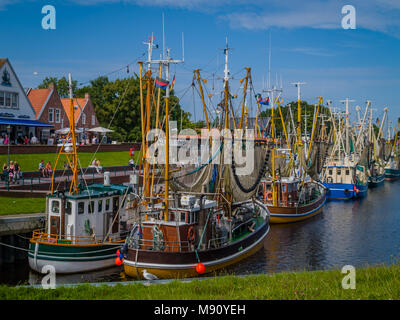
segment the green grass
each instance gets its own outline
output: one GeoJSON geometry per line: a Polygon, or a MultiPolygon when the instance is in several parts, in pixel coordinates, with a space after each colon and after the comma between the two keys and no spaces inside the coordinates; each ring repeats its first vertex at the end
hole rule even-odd
{"type": "MultiPolygon", "coordinates": [[[[57,158],[57,153],[41,153],[39,154],[10,154],[10,161],[17,161],[20,165],[22,171],[38,171],[39,162],[43,160],[45,164],[50,161],[54,170],[54,165],[57,158]]],[[[100,160],[102,166],[112,166],[127,165],[130,158],[130,151],[120,151],[118,152],[100,152],[96,153],[95,157],[100,160]]],[[[88,167],[91,163],[94,157],[94,153],[88,152],[82,152],[77,154],[79,159],[82,167],[88,167]]],[[[63,169],[65,158],[64,154],[61,156],[56,169],[63,169]]],[[[7,154],[3,155],[0,155],[0,162],[1,166],[5,163],[7,163],[7,154]]],[[[137,163],[139,156],[139,152],[135,150],[135,163],[137,163]]]]}
{"type": "Polygon", "coordinates": [[[45,198],[24,198],[4,197],[0,197],[0,215],[18,214],[27,213],[41,213],[45,212],[45,198]]]}
{"type": "Polygon", "coordinates": [[[76,299],[80,300],[115,299],[150,299],[155,300],[164,299],[183,300],[204,299],[208,300],[217,299],[239,299],[252,300],[279,299],[302,300],[349,299],[400,299],[400,265],[396,265],[362,268],[356,270],[356,289],[343,289],[341,284],[344,276],[339,270],[291,273],[279,273],[271,275],[255,275],[244,277],[227,276],[201,280],[196,280],[188,283],[175,281],[165,284],[155,284],[148,286],[139,283],[135,284],[110,286],[103,285],[99,286],[92,286],[88,284],[83,284],[73,288],[61,287],[54,290],[47,290],[31,288],[0,286],[0,300],[11,299],[76,299]]]}

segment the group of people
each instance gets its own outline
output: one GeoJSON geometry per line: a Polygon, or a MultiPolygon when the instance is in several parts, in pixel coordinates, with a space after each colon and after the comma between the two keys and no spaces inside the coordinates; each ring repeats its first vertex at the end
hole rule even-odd
{"type": "Polygon", "coordinates": [[[34,144],[38,144],[39,142],[38,138],[35,136],[30,137],[32,138],[28,138],[28,136],[25,136],[23,139],[22,136],[18,136],[14,142],[6,133],[3,137],[3,135],[0,135],[0,145],[7,145],[12,144],[21,145],[21,144],[25,145],[34,144]]]}
{"type": "Polygon", "coordinates": [[[39,163],[39,171],[43,178],[44,177],[50,177],[52,174],[52,168],[51,163],[49,160],[45,166],[43,159],[42,161],[39,163]]]}
{"type": "Polygon", "coordinates": [[[3,177],[4,181],[7,181],[7,179],[9,183],[18,183],[18,181],[22,176],[21,168],[17,161],[10,161],[9,165],[8,166],[5,162],[3,165],[3,177]]]}

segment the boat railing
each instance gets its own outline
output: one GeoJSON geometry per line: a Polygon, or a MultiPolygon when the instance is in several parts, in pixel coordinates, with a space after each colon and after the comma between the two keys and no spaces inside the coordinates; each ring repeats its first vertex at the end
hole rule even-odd
{"type": "Polygon", "coordinates": [[[114,244],[123,243],[124,240],[110,236],[106,240],[102,241],[104,237],[96,235],[90,236],[75,236],[69,235],[51,234],[44,232],[40,230],[33,231],[31,241],[42,242],[57,244],[77,244],[81,245],[88,244],[114,244]]]}
{"type": "Polygon", "coordinates": [[[213,243],[215,247],[221,247],[227,245],[229,241],[229,235],[226,235],[226,236],[215,238],[209,239],[208,244],[208,248],[210,248],[212,243],[213,243]]]}
{"type": "Polygon", "coordinates": [[[192,244],[188,241],[165,241],[165,240],[158,242],[153,240],[147,239],[139,239],[139,244],[142,249],[145,249],[150,250],[154,248],[160,248],[164,249],[161,251],[188,251],[192,246],[192,244]]]}

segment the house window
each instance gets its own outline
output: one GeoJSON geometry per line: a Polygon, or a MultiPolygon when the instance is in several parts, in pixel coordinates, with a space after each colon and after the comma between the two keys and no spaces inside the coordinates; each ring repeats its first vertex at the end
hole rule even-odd
{"type": "Polygon", "coordinates": [[[79,202],[78,205],[78,214],[83,214],[85,210],[85,202],[79,202]]]}
{"type": "Polygon", "coordinates": [[[7,107],[11,107],[11,94],[10,92],[6,92],[5,95],[5,106],[7,107]]]}
{"type": "Polygon", "coordinates": [[[48,121],[50,122],[54,122],[54,110],[53,108],[49,108],[48,121]]]}
{"type": "Polygon", "coordinates": [[[86,116],[83,112],[82,117],[82,124],[85,125],[86,123],[86,116]]]}
{"type": "Polygon", "coordinates": [[[95,121],[95,115],[92,115],[92,121],[91,122],[92,126],[94,126],[96,122],[95,121]]]}
{"type": "Polygon", "coordinates": [[[0,91],[0,106],[4,106],[5,104],[5,93],[4,91],[0,91]]]}
{"type": "Polygon", "coordinates": [[[102,212],[103,203],[103,200],[99,200],[98,203],[98,211],[97,209],[98,213],[100,213],[102,212]]]}
{"type": "Polygon", "coordinates": [[[55,112],[55,121],[56,123],[60,123],[60,119],[61,111],[60,109],[56,109],[55,112]]]}
{"type": "Polygon", "coordinates": [[[18,93],[12,93],[12,108],[17,109],[18,109],[19,105],[18,104],[18,93]]]}

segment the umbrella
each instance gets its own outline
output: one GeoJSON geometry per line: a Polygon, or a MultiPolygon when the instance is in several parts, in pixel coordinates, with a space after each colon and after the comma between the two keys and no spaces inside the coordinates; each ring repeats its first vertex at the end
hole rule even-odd
{"type": "MultiPolygon", "coordinates": [[[[69,132],[70,128],[68,127],[64,128],[54,131],[56,132],[54,133],[61,134],[67,134],[69,132]]],[[[82,129],[75,129],[75,132],[80,133],[82,133],[82,129]]]]}
{"type": "Polygon", "coordinates": [[[95,127],[97,128],[92,128],[86,131],[92,132],[105,133],[114,132],[114,130],[109,129],[102,127],[95,127]]]}

